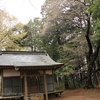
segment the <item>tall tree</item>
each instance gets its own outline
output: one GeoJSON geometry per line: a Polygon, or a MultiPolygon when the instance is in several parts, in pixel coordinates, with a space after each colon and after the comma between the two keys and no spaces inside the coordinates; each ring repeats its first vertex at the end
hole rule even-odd
{"type": "Polygon", "coordinates": [[[39,42],[39,36],[41,33],[42,24],[42,20],[39,18],[35,18],[32,22],[32,20],[29,21],[27,25],[24,26],[25,33],[26,31],[27,33],[22,42],[22,45],[28,47],[32,48],[31,49],[32,52],[34,48],[34,52],[37,48],[39,50],[40,49],[39,44],[40,40],[39,42]]]}
{"type": "Polygon", "coordinates": [[[6,11],[2,10],[0,10],[0,47],[1,51],[3,49],[5,49],[5,47],[3,47],[4,42],[5,43],[7,35],[8,35],[8,32],[7,31],[11,28],[17,23],[17,19],[13,16],[10,16],[6,11]]]}
{"type": "MultiPolygon", "coordinates": [[[[95,45],[92,41],[91,36],[93,36],[93,34],[96,34],[94,29],[91,29],[95,26],[92,24],[94,21],[92,15],[91,17],[92,12],[88,10],[86,14],[86,23],[87,21],[86,30],[86,35],[85,35],[88,46],[88,51],[86,56],[87,60],[87,65],[88,69],[87,76],[88,77],[87,80],[87,87],[93,87],[92,78],[91,80],[93,70],[95,66],[95,62],[98,56],[99,52],[99,45],[95,45]]],[[[88,2],[83,2],[86,7],[87,5],[89,9],[91,5],[94,5],[95,1],[95,0],[90,1],[92,0],[88,0],[88,2]]]]}
{"type": "MultiPolygon", "coordinates": [[[[71,66],[73,70],[73,66],[75,67],[78,66],[74,64],[76,64],[74,58],[75,56],[76,58],[78,57],[74,55],[80,54],[79,53],[79,50],[78,51],[78,53],[75,54],[75,48],[78,50],[80,46],[77,45],[82,44],[82,42],[75,40],[81,37],[82,33],[84,29],[83,24],[85,24],[82,18],[85,17],[82,14],[84,9],[82,4],[73,0],[56,0],[58,1],[52,0],[47,0],[45,4],[42,8],[42,12],[44,20],[44,28],[43,32],[46,34],[45,37],[45,38],[49,40],[47,42],[47,46],[45,46],[45,48],[47,47],[51,48],[50,50],[46,49],[47,51],[51,50],[49,51],[53,52],[51,51],[56,52],[51,56],[53,57],[55,56],[56,60],[59,60],[66,63],[64,72],[67,68],[69,66],[68,70],[71,66]],[[72,42],[67,42],[72,40],[74,40],[76,41],[72,42]],[[56,47],[57,49],[53,49],[52,50],[52,46],[55,48],[56,47]],[[69,48],[68,45],[70,45],[70,49],[69,51],[68,48],[69,48]],[[73,53],[73,58],[72,56],[70,57],[73,53]],[[72,46],[74,49],[71,48],[72,46]],[[65,58],[63,57],[67,57],[68,58],[65,58]],[[66,54],[70,55],[68,56],[66,56],[68,55],[66,54]],[[74,39],[75,37],[76,39],[74,39]],[[65,47],[66,45],[67,47],[65,47]],[[58,50],[56,51],[54,50],[58,50]],[[57,52],[57,54],[55,53],[57,52]],[[59,57],[58,55],[59,53],[59,57]],[[69,62],[71,63],[68,63],[69,62]]],[[[46,45],[46,43],[43,44],[46,45]]],[[[80,39],[81,41],[81,38],[80,39]]],[[[83,58],[84,60],[84,57],[83,58]]]]}
{"type": "Polygon", "coordinates": [[[5,49],[8,50],[26,50],[24,49],[29,50],[27,49],[22,46],[22,42],[24,38],[26,35],[26,33],[23,28],[25,26],[21,23],[17,23],[16,25],[11,28],[7,31],[7,34],[5,42],[3,46],[5,46],[5,49]]]}

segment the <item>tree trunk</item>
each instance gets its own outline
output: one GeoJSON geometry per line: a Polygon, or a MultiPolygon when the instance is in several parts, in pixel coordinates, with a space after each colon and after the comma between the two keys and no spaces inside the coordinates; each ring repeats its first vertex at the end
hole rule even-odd
{"type": "Polygon", "coordinates": [[[99,71],[100,67],[100,65],[99,67],[100,63],[99,58],[97,58],[96,63],[96,71],[95,72],[97,81],[97,85],[100,86],[100,80],[99,82],[100,78],[99,71]]]}
{"type": "Polygon", "coordinates": [[[68,79],[65,75],[64,78],[64,82],[66,91],[68,89],[69,89],[68,79]]]}
{"type": "Polygon", "coordinates": [[[57,41],[60,46],[61,44],[60,33],[58,28],[58,24],[56,20],[55,25],[56,23],[56,31],[57,41]]]}
{"type": "Polygon", "coordinates": [[[94,88],[91,77],[93,76],[91,76],[92,74],[92,66],[88,68],[88,72],[87,75],[88,73],[87,84],[87,89],[90,88],[94,88]]]}
{"type": "Polygon", "coordinates": [[[93,69],[93,65],[94,65],[96,59],[97,59],[99,51],[99,45],[96,47],[95,48],[94,53],[93,51],[92,42],[91,44],[90,35],[90,31],[91,27],[90,18],[88,14],[87,15],[87,25],[86,38],[89,50],[86,56],[87,56],[87,69],[88,67],[87,76],[87,88],[93,88],[93,86],[91,77],[93,69]]]}

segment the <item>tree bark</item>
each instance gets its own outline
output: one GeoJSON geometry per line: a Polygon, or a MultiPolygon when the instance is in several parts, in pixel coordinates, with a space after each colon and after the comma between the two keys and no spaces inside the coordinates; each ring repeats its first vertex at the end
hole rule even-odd
{"type": "Polygon", "coordinates": [[[93,88],[94,87],[92,81],[91,77],[93,69],[93,67],[94,63],[98,56],[99,50],[99,44],[96,48],[95,46],[95,49],[93,53],[93,48],[90,38],[90,31],[91,27],[90,18],[88,14],[87,15],[87,25],[86,38],[89,50],[87,54],[87,69],[88,67],[87,76],[87,88],[93,88]]]}

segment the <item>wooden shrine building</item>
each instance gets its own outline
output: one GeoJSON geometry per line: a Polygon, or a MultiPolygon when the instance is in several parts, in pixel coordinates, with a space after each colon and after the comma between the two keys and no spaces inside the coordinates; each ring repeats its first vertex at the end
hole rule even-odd
{"type": "Polygon", "coordinates": [[[0,99],[18,98],[24,98],[24,100],[28,100],[28,97],[33,94],[36,93],[43,93],[45,96],[45,100],[48,100],[48,93],[54,91],[54,76],[53,74],[54,70],[63,66],[63,63],[58,63],[52,60],[47,53],[41,52],[37,52],[19,51],[0,51],[0,99]]]}

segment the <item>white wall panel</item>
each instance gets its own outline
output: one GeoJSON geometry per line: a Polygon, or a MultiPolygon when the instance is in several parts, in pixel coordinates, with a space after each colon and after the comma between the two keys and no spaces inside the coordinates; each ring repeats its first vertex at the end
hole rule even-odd
{"type": "Polygon", "coordinates": [[[13,76],[20,76],[20,72],[13,69],[4,69],[3,71],[3,75],[4,77],[13,76]]]}

